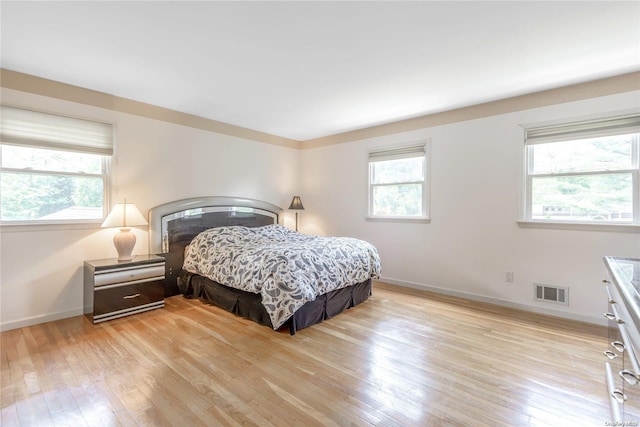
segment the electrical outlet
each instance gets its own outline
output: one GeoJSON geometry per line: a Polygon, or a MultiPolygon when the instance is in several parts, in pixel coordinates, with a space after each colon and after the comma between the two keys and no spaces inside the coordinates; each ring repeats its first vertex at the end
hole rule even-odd
{"type": "Polygon", "coordinates": [[[513,272],[506,272],[505,275],[505,281],[510,283],[513,282],[514,279],[513,272]]]}

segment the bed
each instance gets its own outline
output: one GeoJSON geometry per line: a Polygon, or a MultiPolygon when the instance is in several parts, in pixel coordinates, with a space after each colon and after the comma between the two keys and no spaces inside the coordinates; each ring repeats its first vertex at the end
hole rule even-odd
{"type": "Polygon", "coordinates": [[[181,294],[188,298],[196,298],[279,331],[286,330],[293,335],[299,330],[326,320],[367,300],[371,293],[372,279],[379,277],[380,263],[377,251],[368,243],[358,239],[311,236],[289,230],[283,226],[283,210],[276,205],[253,199],[227,197],[206,197],[180,200],[155,207],[149,211],[149,229],[150,251],[166,258],[165,296],[181,294]]]}

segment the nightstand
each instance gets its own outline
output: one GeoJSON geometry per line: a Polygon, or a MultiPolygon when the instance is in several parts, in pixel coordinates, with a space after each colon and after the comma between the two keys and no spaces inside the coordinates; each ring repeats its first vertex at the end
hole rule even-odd
{"type": "Polygon", "coordinates": [[[96,323],[150,310],[164,307],[165,258],[154,255],[134,256],[131,261],[119,261],[115,258],[85,261],[84,266],[84,313],[92,322],[96,323]]]}

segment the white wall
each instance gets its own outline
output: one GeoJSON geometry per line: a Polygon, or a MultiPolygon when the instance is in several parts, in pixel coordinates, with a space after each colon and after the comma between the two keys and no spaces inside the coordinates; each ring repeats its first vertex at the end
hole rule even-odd
{"type": "MultiPolygon", "coordinates": [[[[292,196],[299,191],[299,151],[292,149],[232,137],[136,116],[2,88],[2,103],[116,123],[116,149],[112,164],[113,181],[112,204],[125,198],[136,204],[145,215],[151,207],[178,199],[201,196],[235,196],[264,200],[286,208],[292,196]]],[[[3,330],[81,314],[83,297],[83,260],[113,257],[117,255],[112,243],[112,236],[118,230],[103,230],[96,226],[72,227],[33,227],[25,232],[25,228],[2,227],[0,231],[0,324],[3,330]]],[[[135,229],[138,238],[134,254],[147,253],[148,243],[147,228],[135,229]]],[[[293,227],[293,216],[286,214],[285,225],[293,227]]]]}
{"type": "Polygon", "coordinates": [[[301,165],[304,172],[302,195],[306,210],[300,218],[301,231],[329,235],[347,235],[365,239],[376,245],[381,255],[384,279],[392,283],[439,291],[602,324],[601,315],[607,308],[601,280],[604,276],[602,257],[606,255],[640,257],[640,233],[560,230],[519,228],[523,163],[523,134],[521,124],[567,119],[640,107],[640,91],[518,112],[302,151],[301,165]],[[370,147],[421,140],[431,138],[431,223],[366,222],[365,218],[367,205],[367,152],[370,147]],[[570,287],[570,306],[535,302],[533,296],[533,282],[570,287]],[[505,282],[505,271],[514,271],[514,283],[505,282]]]}
{"type": "MultiPolygon", "coordinates": [[[[287,207],[293,194],[300,194],[306,209],[300,216],[300,231],[328,235],[346,235],[367,239],[377,246],[382,257],[384,278],[393,283],[431,289],[574,318],[598,322],[606,306],[601,281],[604,270],[601,258],[605,255],[640,257],[640,233],[530,229],[518,227],[522,165],[522,124],[570,118],[640,107],[640,91],[553,106],[301,151],[246,140],[37,95],[2,89],[3,103],[116,123],[116,151],[113,163],[112,203],[125,197],[146,213],[153,206],[177,199],[205,195],[223,195],[256,198],[287,207]],[[367,195],[367,149],[375,146],[412,141],[431,138],[431,224],[365,222],[367,195]],[[570,287],[570,307],[533,302],[533,281],[570,287]],[[514,271],[514,283],[505,283],[503,272],[514,271]]],[[[114,230],[103,230],[97,227],[39,227],[24,232],[5,227],[0,230],[0,327],[7,329],[82,314],[82,261],[116,256],[111,240],[114,230]]],[[[147,229],[136,229],[138,240],[134,253],[147,253],[147,229]]],[[[293,227],[293,215],[288,212],[284,224],[293,227]]]]}

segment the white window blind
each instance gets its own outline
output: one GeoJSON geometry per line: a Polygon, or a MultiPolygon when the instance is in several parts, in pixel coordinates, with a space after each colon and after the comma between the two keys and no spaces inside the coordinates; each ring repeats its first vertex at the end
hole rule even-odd
{"type": "Polygon", "coordinates": [[[640,115],[631,115],[562,124],[529,128],[525,130],[525,141],[527,145],[582,139],[606,136],[610,136],[636,133],[640,132],[640,115]]]}
{"type": "Polygon", "coordinates": [[[113,126],[109,124],[56,115],[7,106],[2,106],[0,112],[0,136],[2,144],[16,145],[106,155],[113,155],[113,126]]]}
{"type": "Polygon", "coordinates": [[[404,147],[381,150],[373,151],[369,152],[369,162],[383,161],[401,159],[416,157],[420,157],[425,155],[425,144],[423,143],[421,144],[404,147]]]}

